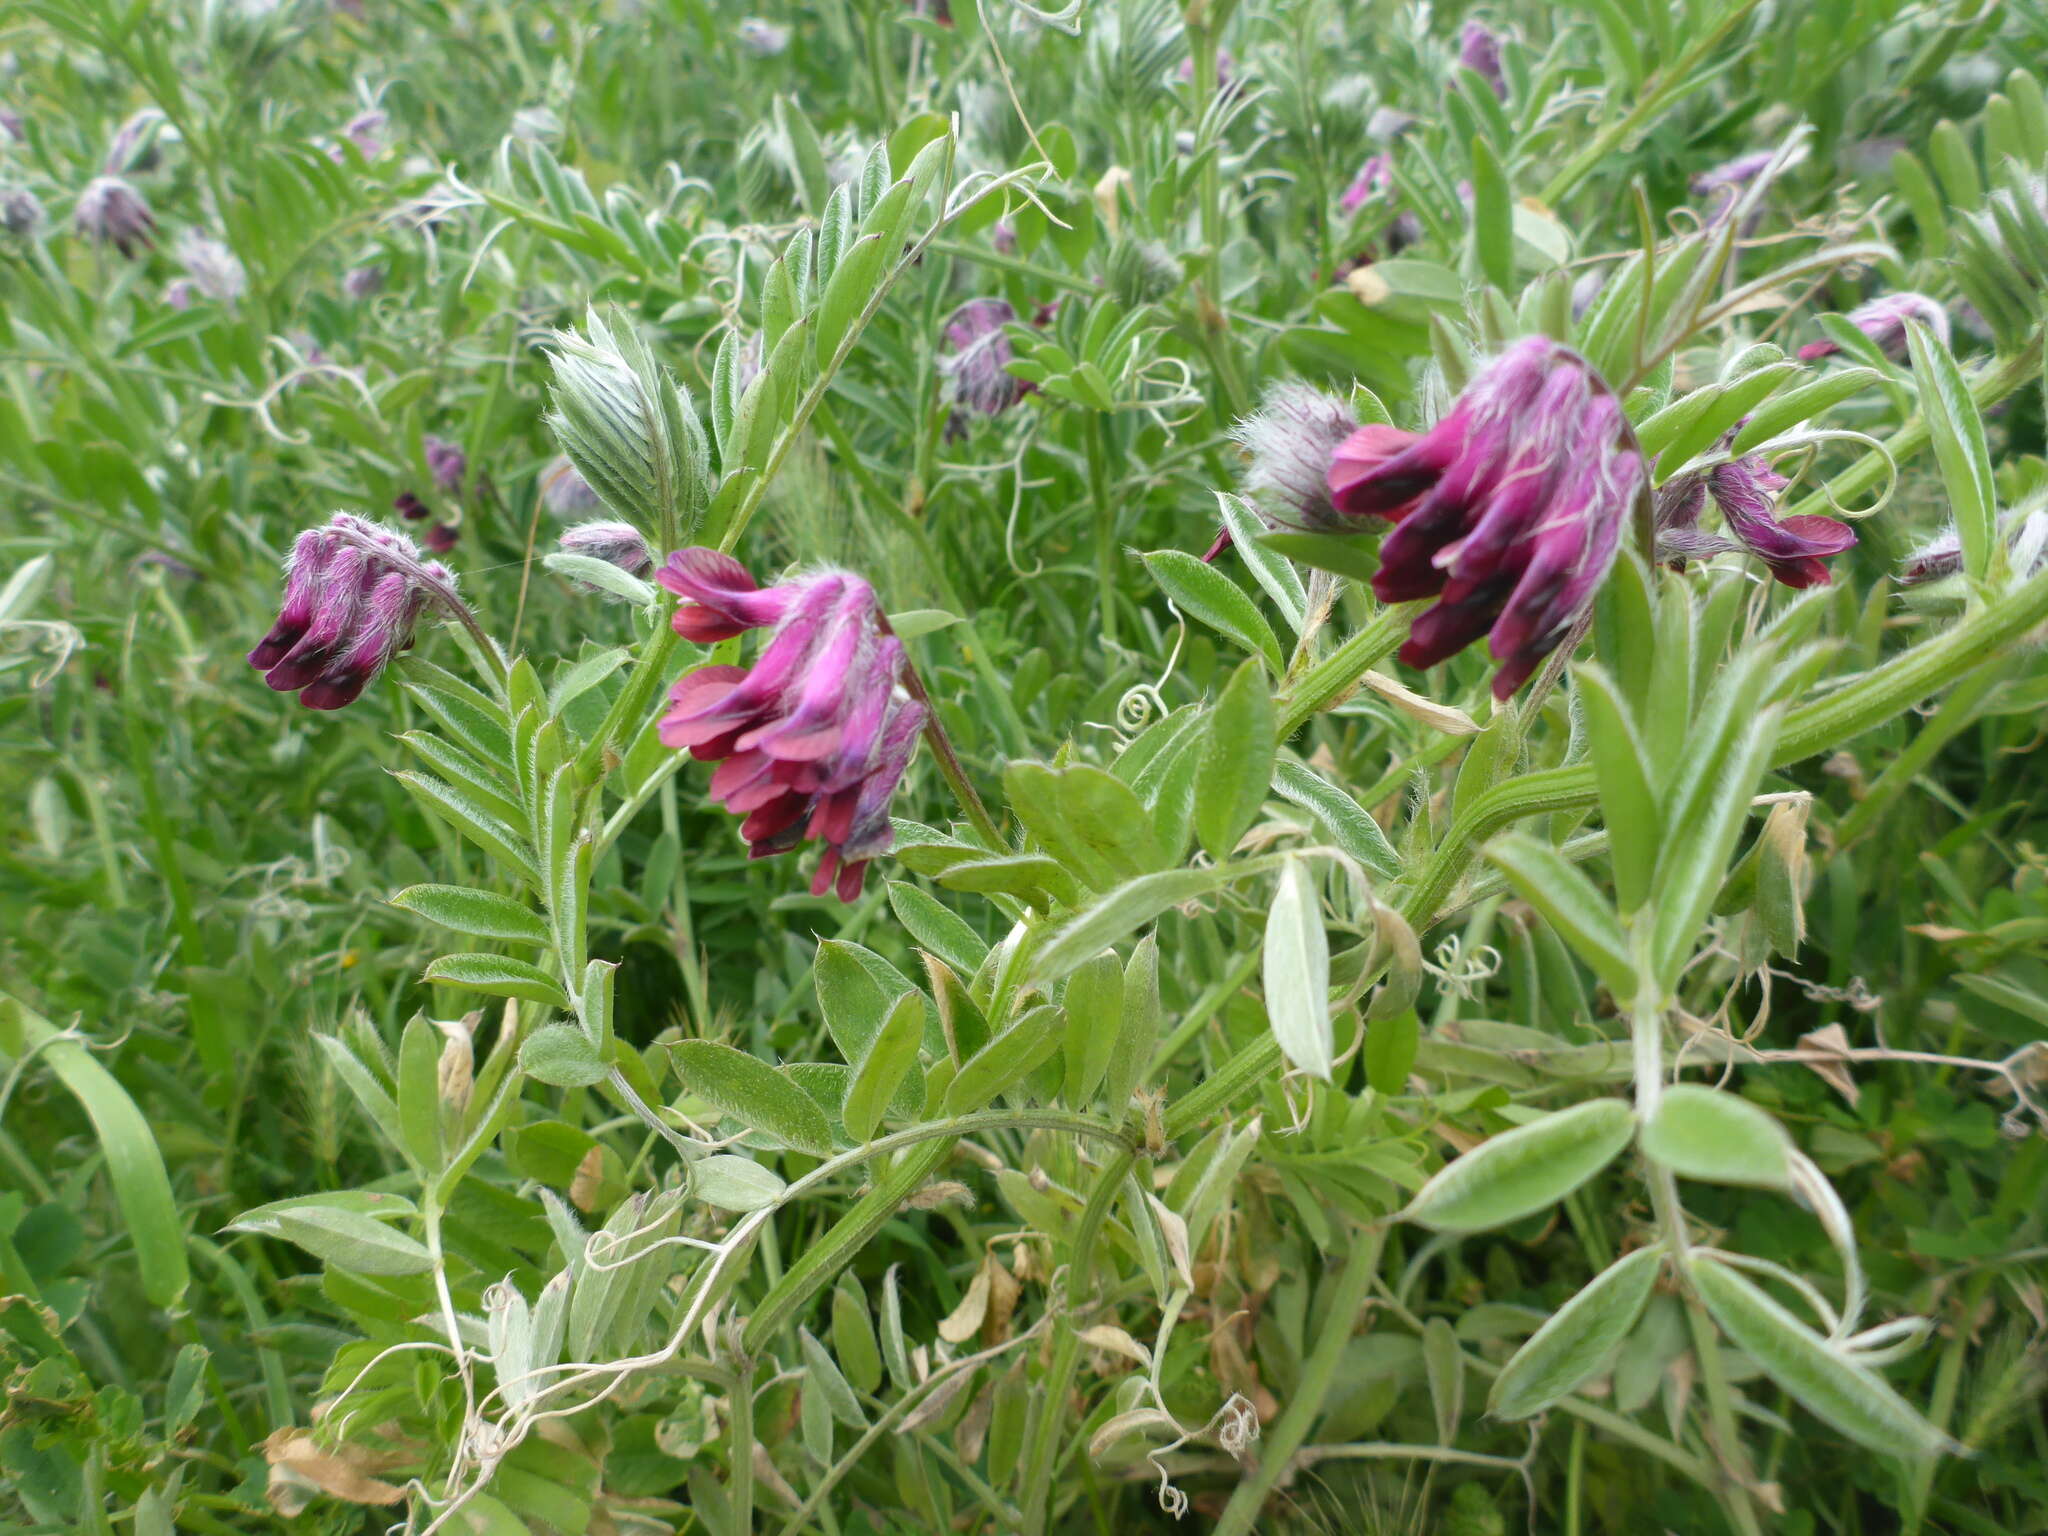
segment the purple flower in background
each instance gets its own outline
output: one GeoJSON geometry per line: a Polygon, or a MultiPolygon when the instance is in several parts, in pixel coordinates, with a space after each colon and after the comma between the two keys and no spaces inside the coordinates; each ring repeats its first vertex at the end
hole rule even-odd
{"type": "Polygon", "coordinates": [[[26,136],[24,120],[20,114],[10,109],[0,108],[0,134],[4,134],[7,138],[17,142],[25,141],[26,136]]]}
{"type": "Polygon", "coordinates": [[[1460,33],[1459,64],[1479,75],[1489,86],[1498,99],[1506,99],[1507,87],[1501,61],[1501,46],[1498,36],[1481,21],[1471,20],[1465,23],[1460,33]]]}
{"type": "MultiPolygon", "coordinates": [[[[1939,302],[1917,291],[1882,294],[1849,313],[1847,320],[1865,335],[1889,358],[1895,361],[1905,359],[1908,349],[1906,322],[1915,319],[1928,327],[1947,346],[1951,335],[1949,316],[1939,302]]],[[[1829,339],[1801,346],[1797,356],[1808,362],[1840,352],[1840,347],[1829,339]]]]}
{"type": "Polygon", "coordinates": [[[889,805],[926,718],[926,707],[908,688],[908,662],[900,640],[888,633],[874,591],[864,580],[830,569],[762,590],[735,559],[710,549],[688,548],[672,554],[655,579],[685,600],[672,621],[683,638],[707,644],[765,626],[773,631],[751,667],[707,666],[686,674],[670,690],[671,707],[658,726],[661,741],[702,761],[720,761],[711,781],[711,794],[744,819],[741,832],[755,858],[788,851],[809,836],[827,845],[811,887],[814,896],[830,890],[849,903],[860,893],[867,862],[891,845],[889,805]]]}
{"type": "MultiPolygon", "coordinates": [[[[633,576],[640,576],[652,563],[652,554],[644,536],[630,524],[613,521],[588,521],[565,530],[558,543],[563,551],[604,561],[633,576]]],[[[586,591],[601,591],[582,583],[575,583],[586,591]]]]}
{"type": "Polygon", "coordinates": [[[184,311],[190,309],[196,301],[198,295],[195,285],[191,279],[179,278],[166,285],[163,294],[164,303],[173,310],[184,311]]]}
{"type": "Polygon", "coordinates": [[[791,36],[790,27],[757,17],[749,17],[741,19],[737,28],[737,35],[742,47],[756,57],[769,57],[781,54],[788,46],[791,36]]]}
{"type": "Polygon", "coordinates": [[[1788,483],[1759,455],[1746,455],[1704,471],[1678,475],[1658,490],[1655,503],[1656,544],[1659,558],[1682,568],[1687,560],[1740,551],[1760,558],[1778,582],[1796,588],[1828,584],[1832,576],[1825,562],[1858,542],[1848,525],[1824,516],[1804,514],[1782,519],[1775,517],[1776,494],[1788,483]],[[1720,511],[1729,538],[1703,530],[1697,524],[1709,498],[1720,511]]]}
{"type": "MultiPolygon", "coordinates": [[[[340,138],[352,144],[365,161],[375,161],[387,148],[384,132],[389,123],[388,114],[381,109],[371,108],[354,116],[340,130],[340,138]]],[[[339,143],[329,145],[328,155],[336,164],[346,163],[346,156],[339,143]]]]}
{"type": "Polygon", "coordinates": [[[1390,142],[1402,136],[1418,124],[1419,119],[1412,115],[1387,106],[1382,106],[1375,109],[1366,125],[1366,132],[1369,138],[1377,142],[1390,142]]]}
{"type": "MultiPolygon", "coordinates": [[[[1216,60],[1218,95],[1228,95],[1237,88],[1234,56],[1226,49],[1218,49],[1216,60]]],[[[1180,83],[1191,85],[1195,77],[1194,59],[1189,58],[1182,61],[1176,76],[1180,83]]]]}
{"type": "Polygon", "coordinates": [[[1017,403],[1029,389],[1026,383],[1007,372],[1005,366],[1015,354],[1004,326],[1017,320],[1016,312],[1006,300],[985,298],[970,300],[958,308],[944,326],[945,340],[952,351],[940,359],[940,372],[947,378],[953,403],[961,409],[987,416],[996,416],[1017,403]]]}
{"type": "Polygon", "coordinates": [[[350,269],[343,275],[342,286],[344,294],[352,300],[361,301],[373,296],[383,288],[386,277],[385,269],[379,265],[361,265],[350,269]]]}
{"type": "Polygon", "coordinates": [[[1391,157],[1383,152],[1368,158],[1360,167],[1353,181],[1343,195],[1340,204],[1342,211],[1348,214],[1354,212],[1376,193],[1392,187],[1391,157]]]}
{"type": "MultiPolygon", "coordinates": [[[[1709,228],[1719,224],[1728,216],[1747,188],[1770,167],[1775,157],[1774,152],[1765,151],[1741,156],[1694,175],[1687,184],[1696,197],[1714,197],[1714,203],[1707,216],[1706,223],[1709,228]]],[[[1752,232],[1760,217],[1760,211],[1745,219],[1741,232],[1745,236],[1752,232]]]]}
{"type": "Polygon", "coordinates": [[[1484,634],[1499,665],[1491,687],[1496,699],[1509,698],[1585,616],[1619,549],[1622,529],[1647,476],[1612,393],[1578,354],[1545,337],[1518,340],[1482,370],[1436,427],[1414,438],[1387,428],[1361,428],[1330,468],[1330,486],[1336,510],[1349,518],[1382,517],[1397,524],[1382,543],[1373,589],[1384,603],[1436,598],[1416,620],[1399,658],[1413,667],[1434,666],[1484,634]]]}
{"type": "Polygon", "coordinates": [[[460,446],[432,434],[423,437],[422,449],[427,466],[437,486],[446,493],[457,494],[461,491],[466,472],[466,456],[460,446]]]}
{"type": "Polygon", "coordinates": [[[190,287],[206,297],[224,305],[231,305],[245,291],[247,278],[243,264],[223,242],[198,230],[188,228],[180,233],[174,253],[187,274],[190,287]]]}
{"type": "Polygon", "coordinates": [[[456,547],[460,538],[460,529],[458,525],[436,522],[429,527],[422,539],[427,548],[437,553],[448,553],[456,547]]]}
{"type": "Polygon", "coordinates": [[[453,575],[437,563],[425,562],[410,539],[345,513],[337,513],[328,525],[303,532],[296,541],[286,567],[285,594],[276,624],[247,658],[275,691],[299,692],[302,705],[326,711],[351,703],[389,662],[411,646],[416,625],[429,600],[459,606],[453,575]]]}
{"type": "Polygon", "coordinates": [[[106,174],[117,176],[133,171],[147,171],[155,169],[161,159],[155,143],[167,124],[165,115],[156,108],[144,108],[134,113],[122,123],[111,142],[105,166],[106,174]]]}
{"type": "Polygon", "coordinates": [[[539,479],[540,497],[547,511],[558,518],[578,517],[600,509],[602,505],[601,499],[565,454],[559,454],[542,469],[539,479]]]}
{"type": "Polygon", "coordinates": [[[429,507],[413,492],[408,490],[400,493],[394,500],[392,508],[408,521],[421,521],[429,515],[429,507]]]}
{"type": "Polygon", "coordinates": [[[156,222],[146,202],[129,183],[117,176],[107,175],[93,179],[79,196],[73,211],[74,228],[81,234],[101,244],[111,245],[125,258],[151,245],[156,222]]]}
{"type": "Polygon", "coordinates": [[[17,188],[0,195],[0,223],[11,236],[24,237],[35,232],[42,224],[45,217],[42,203],[33,192],[23,188],[17,188]]]}

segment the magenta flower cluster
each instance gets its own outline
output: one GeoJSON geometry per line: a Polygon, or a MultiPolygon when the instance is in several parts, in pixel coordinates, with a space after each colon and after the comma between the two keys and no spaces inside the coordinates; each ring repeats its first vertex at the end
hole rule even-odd
{"type": "Polygon", "coordinates": [[[828,569],[763,589],[735,558],[708,548],[686,548],[671,555],[655,580],[685,600],[672,620],[678,635],[707,645],[762,627],[771,634],[750,668],[717,664],[690,671],[673,686],[660,740],[703,761],[719,761],[710,790],[729,810],[745,818],[740,829],[754,858],[790,851],[808,836],[826,844],[811,890],[815,896],[833,890],[843,902],[859,896],[868,860],[890,847],[889,803],[914,751],[927,708],[910,690],[908,663],[901,641],[889,632],[872,586],[849,573],[828,569]]]}
{"type": "Polygon", "coordinates": [[[1436,599],[1416,620],[1399,658],[1413,667],[1434,666],[1485,634],[1499,667],[1491,685],[1496,698],[1509,698],[1583,618],[1615,558],[1629,511],[1646,484],[1646,469],[1612,393],[1578,354],[1546,337],[1520,339],[1482,370],[1443,418],[1421,436],[1378,425],[1360,428],[1339,448],[1327,472],[1335,512],[1348,519],[1383,518],[1396,524],[1382,542],[1373,591],[1385,602],[1436,599]]]}
{"type": "Polygon", "coordinates": [[[300,533],[287,562],[285,592],[279,616],[269,633],[247,656],[273,690],[298,693],[304,707],[323,710],[339,709],[354,701],[377,673],[412,645],[415,627],[426,605],[437,597],[455,604],[455,578],[443,565],[425,561],[411,539],[346,513],[337,513],[327,525],[300,533]]]}

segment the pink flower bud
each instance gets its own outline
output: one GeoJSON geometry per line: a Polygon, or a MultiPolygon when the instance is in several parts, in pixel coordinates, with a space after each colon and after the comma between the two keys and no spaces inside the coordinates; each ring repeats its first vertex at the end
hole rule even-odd
{"type": "MultiPolygon", "coordinates": [[[[1915,319],[1930,329],[1946,346],[1951,337],[1949,316],[1939,302],[1915,291],[1881,295],[1850,312],[1846,319],[1873,342],[1885,356],[1897,362],[1908,355],[1906,321],[1915,319]]],[[[1812,361],[1841,351],[1834,341],[1824,340],[1802,346],[1797,353],[1801,360],[1812,361]]]]}
{"type": "Polygon", "coordinates": [[[811,888],[815,896],[833,889],[843,902],[859,896],[867,861],[891,845],[888,806],[915,747],[927,710],[908,688],[908,662],[900,641],[888,632],[872,587],[848,573],[829,570],[763,590],[736,560],[715,551],[695,547],[674,553],[655,579],[687,600],[674,616],[677,633],[701,642],[729,638],[754,627],[772,630],[752,667],[707,666],[687,674],[674,685],[659,731],[663,743],[720,764],[711,781],[712,794],[743,820],[741,832],[755,858],[787,851],[809,836],[827,845],[811,888]]]}
{"type": "Polygon", "coordinates": [[[1012,407],[1028,392],[1027,384],[1005,370],[1015,353],[1004,327],[1016,320],[1016,312],[1006,300],[983,298],[964,303],[945,324],[944,331],[950,353],[939,360],[940,371],[947,378],[952,401],[960,410],[993,417],[1012,407]]]}
{"type": "Polygon", "coordinates": [[[562,533],[559,546],[563,551],[604,561],[633,576],[641,576],[652,563],[652,554],[643,535],[630,524],[613,521],[591,521],[576,525],[562,533]]]}
{"type": "Polygon", "coordinates": [[[1501,60],[1501,46],[1498,36],[1481,21],[1472,20],[1465,23],[1460,35],[1459,63],[1480,76],[1498,98],[1505,99],[1507,88],[1501,60]]]}
{"type": "Polygon", "coordinates": [[[352,702],[383,667],[411,646],[417,621],[430,600],[459,607],[453,575],[437,563],[424,562],[410,539],[345,513],[339,513],[326,525],[300,534],[287,563],[284,596],[276,624],[247,657],[274,690],[298,692],[305,707],[331,711],[352,702]]]}
{"type": "Polygon", "coordinates": [[[1246,457],[1242,485],[1269,527],[1346,532],[1352,525],[1339,515],[1332,497],[1332,465],[1351,439],[1376,429],[1360,429],[1346,403],[1299,381],[1282,381],[1268,388],[1258,411],[1236,424],[1230,435],[1246,457]]]}

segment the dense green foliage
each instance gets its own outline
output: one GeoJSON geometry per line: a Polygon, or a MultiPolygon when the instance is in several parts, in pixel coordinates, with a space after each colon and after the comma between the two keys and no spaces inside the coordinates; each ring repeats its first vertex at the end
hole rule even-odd
{"type": "Polygon", "coordinates": [[[2048,693],[2042,328],[2048,315],[2048,13],[2022,0],[1618,0],[1482,7],[1502,46],[1497,89],[1447,13],[1334,0],[821,1],[757,18],[702,0],[18,0],[1,14],[0,337],[0,1518],[31,1530],[825,1531],[2048,1532],[2048,787],[2035,752],[2048,693]],[[1645,495],[1590,620],[1530,687],[1496,707],[1483,646],[1421,671],[1393,661],[1414,610],[1371,597],[1376,533],[1265,533],[1233,427],[1288,377],[1422,430],[1512,337],[1569,341],[1618,395],[1660,482],[1758,450],[1794,479],[1782,510],[1854,522],[1830,583],[1797,593],[1738,550],[1655,564],[1645,495]],[[673,596],[561,562],[547,474],[565,446],[655,546],[721,545],[759,576],[842,564],[875,584],[962,767],[921,751],[858,900],[807,895],[815,852],[751,862],[702,765],[658,742],[659,685],[713,656],[672,633],[673,596]],[[312,713],[251,670],[294,536],[341,510],[392,523],[412,496],[476,623],[439,623],[344,711],[312,713]],[[976,412],[954,322],[970,299],[1008,303],[996,414],[976,412]],[[1840,318],[1877,294],[1927,293],[1954,321],[1878,342],[1840,318]],[[102,174],[147,203],[154,236],[107,221],[102,174]],[[1907,561],[1950,528],[1956,574],[1908,586],[1907,561]]]}

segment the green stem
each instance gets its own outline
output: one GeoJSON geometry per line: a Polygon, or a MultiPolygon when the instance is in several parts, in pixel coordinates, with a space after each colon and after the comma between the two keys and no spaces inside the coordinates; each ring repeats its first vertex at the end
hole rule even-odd
{"type": "MultiPolygon", "coordinates": [[[[1887,479],[1895,467],[1927,447],[1931,437],[1924,415],[1915,413],[1884,443],[1882,452],[1872,452],[1842,472],[1829,478],[1825,490],[1814,491],[1790,509],[1787,515],[1825,514],[1834,506],[1849,503],[1887,479]]],[[[2042,339],[2037,336],[2019,351],[1976,373],[1968,388],[1980,412],[2037,378],[2042,358],[2042,339]]]]}
{"type": "MultiPolygon", "coordinates": [[[[1826,695],[1789,712],[1778,738],[1772,766],[1785,766],[1834,747],[1870,729],[1967,674],[1975,666],[2048,621],[2048,571],[2008,590],[1940,635],[1923,642],[1826,695]]],[[[1451,827],[1399,904],[1402,915],[1418,932],[1429,926],[1481,844],[1502,829],[1525,817],[1592,806],[1597,798],[1590,765],[1536,771],[1492,788],[1458,811],[1451,827]]],[[[1277,1044],[1269,1034],[1245,1046],[1167,1111],[1165,1130],[1175,1140],[1266,1078],[1281,1058],[1277,1044]]]]}
{"type": "Polygon", "coordinates": [[[675,598],[666,598],[657,611],[658,627],[597,731],[579,754],[576,763],[578,781],[592,783],[600,776],[604,753],[622,738],[628,742],[644,719],[655,692],[664,679],[669,659],[680,640],[669,621],[675,606],[675,598]]]}
{"type": "Polygon", "coordinates": [[[1321,661],[1308,668],[1279,698],[1278,738],[1283,742],[1292,736],[1308,719],[1340,702],[1358,683],[1360,678],[1391,654],[1407,635],[1412,615],[1422,604],[1398,604],[1383,608],[1321,661]]]}
{"type": "Polygon", "coordinates": [[[1067,1274],[1064,1315],[1057,1321],[1053,1354],[1026,1441],[1024,1513],[1020,1528],[1027,1536],[1039,1536],[1045,1529],[1057,1448],[1064,1441],[1068,1418],[1067,1402],[1079,1361],[1080,1339],[1072,1318],[1086,1299],[1095,1244],[1116,1194],[1135,1164],[1135,1152],[1127,1148],[1103,1165],[1079,1222],[1067,1274]]]}
{"type": "Polygon", "coordinates": [[[1117,642],[1116,602],[1118,597],[1116,579],[1117,517],[1108,486],[1106,428],[1101,414],[1090,413],[1085,434],[1088,484],[1095,522],[1095,562],[1098,591],[1098,630],[1104,651],[1112,650],[1117,642]]]}
{"type": "Polygon", "coordinates": [[[754,1423],[753,1390],[754,1366],[750,1358],[735,1361],[729,1396],[730,1411],[729,1502],[732,1516],[729,1529],[750,1534],[754,1528],[754,1423]]]}
{"type": "Polygon", "coordinates": [[[1590,142],[1542,189],[1541,202],[1554,206],[1586,176],[1626,147],[1630,139],[1662,112],[1669,101],[1694,88],[1697,68],[1717,50],[1726,35],[1755,9],[1760,0],[1743,0],[1730,8],[1717,25],[1687,48],[1653,82],[1646,82],[1634,106],[1624,116],[1596,132],[1590,142]]]}
{"type": "Polygon", "coordinates": [[[1376,1225],[1360,1229],[1354,1238],[1321,1329],[1306,1358],[1301,1375],[1279,1420],[1264,1433],[1258,1469],[1234,1491],[1213,1536],[1248,1536],[1271,1491],[1293,1464],[1295,1456],[1321,1412],[1325,1398],[1347,1355],[1346,1348],[1377,1272],[1386,1229],[1376,1225]]]}

